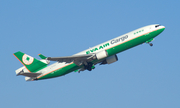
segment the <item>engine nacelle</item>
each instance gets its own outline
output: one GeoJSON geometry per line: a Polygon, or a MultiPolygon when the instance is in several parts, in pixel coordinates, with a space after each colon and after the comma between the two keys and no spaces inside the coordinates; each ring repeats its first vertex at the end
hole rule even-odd
{"type": "Polygon", "coordinates": [[[118,59],[117,55],[113,55],[107,58],[103,61],[102,61],[100,65],[105,64],[110,64],[115,62],[119,60],[118,59]]]}
{"type": "Polygon", "coordinates": [[[104,51],[101,51],[97,53],[96,54],[96,58],[99,60],[104,58],[108,56],[108,54],[106,50],[102,50],[104,51]]]}
{"type": "Polygon", "coordinates": [[[45,59],[41,59],[40,61],[46,64],[49,64],[50,62],[50,61],[45,59]]]}

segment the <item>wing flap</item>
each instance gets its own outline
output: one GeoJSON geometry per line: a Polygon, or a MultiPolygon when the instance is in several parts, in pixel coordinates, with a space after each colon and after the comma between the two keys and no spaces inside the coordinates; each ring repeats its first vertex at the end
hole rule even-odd
{"type": "Polygon", "coordinates": [[[62,57],[47,57],[47,60],[55,61],[62,62],[67,62],[68,63],[72,62],[79,63],[77,64],[84,62],[82,61],[86,61],[94,57],[95,54],[85,54],[83,55],[77,55],[62,57]]]}
{"type": "Polygon", "coordinates": [[[63,57],[47,57],[47,60],[56,61],[60,61],[58,60],[65,59],[63,60],[68,59],[81,59],[90,57],[95,54],[86,54],[84,55],[76,55],[63,57]]]}

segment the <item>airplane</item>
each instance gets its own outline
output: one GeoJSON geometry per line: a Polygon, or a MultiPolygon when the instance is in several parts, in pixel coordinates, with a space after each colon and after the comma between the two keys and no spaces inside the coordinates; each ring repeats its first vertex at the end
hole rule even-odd
{"type": "Polygon", "coordinates": [[[136,46],[145,43],[150,44],[148,45],[152,46],[154,45],[150,42],[154,40],[154,38],[157,36],[162,32],[163,32],[165,28],[166,27],[159,24],[155,24],[151,25],[145,26],[125,34],[117,37],[98,45],[83,51],[71,56],[61,57],[47,57],[39,53],[39,58],[40,56],[41,60],[39,60],[24,53],[19,51],[13,54],[24,66],[20,68],[15,71],[17,76],[21,75],[25,76],[25,80],[28,81],[34,81],[62,76],[74,71],[75,72],[79,72],[87,70],[90,71],[94,69],[95,69],[95,65],[99,64],[101,65],[110,64],[115,62],[119,60],[116,54],[136,46]],[[50,61],[58,61],[56,62],[50,65],[50,61]]]}

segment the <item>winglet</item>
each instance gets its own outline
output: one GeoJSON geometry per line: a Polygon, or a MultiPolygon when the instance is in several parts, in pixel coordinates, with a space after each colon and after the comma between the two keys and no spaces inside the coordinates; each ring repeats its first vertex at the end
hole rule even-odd
{"type": "Polygon", "coordinates": [[[47,57],[41,54],[38,54],[41,59],[46,59],[47,57]]]}

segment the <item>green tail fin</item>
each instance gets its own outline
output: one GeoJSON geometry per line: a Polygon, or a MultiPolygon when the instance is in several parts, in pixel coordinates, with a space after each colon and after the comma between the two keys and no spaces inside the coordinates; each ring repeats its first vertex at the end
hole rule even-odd
{"type": "Polygon", "coordinates": [[[27,69],[28,70],[31,72],[36,72],[41,69],[47,66],[47,64],[43,62],[42,62],[39,60],[35,59],[35,58],[23,53],[19,51],[13,54],[27,69]]]}

